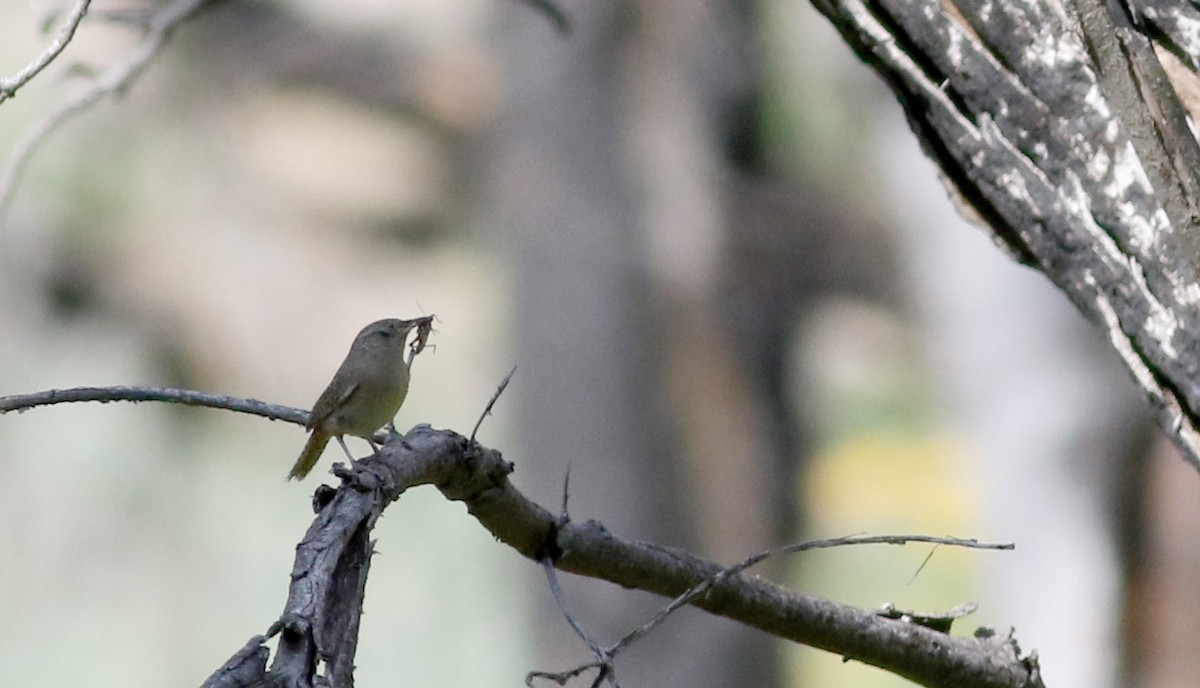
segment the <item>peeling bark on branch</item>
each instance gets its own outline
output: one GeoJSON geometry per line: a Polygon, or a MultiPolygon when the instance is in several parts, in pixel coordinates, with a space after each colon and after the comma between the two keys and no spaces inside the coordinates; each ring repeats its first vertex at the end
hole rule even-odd
{"type": "MultiPolygon", "coordinates": [[[[363,459],[353,470],[334,468],[344,482],[336,491],[320,487],[315,498],[318,514],[298,548],[288,603],[273,631],[282,635],[269,673],[264,663],[252,664],[263,638],[254,639],[204,684],[205,688],[265,681],[265,685],[307,688],[313,685],[321,662],[332,685],[349,686],[359,617],[371,550],[369,532],[385,507],[412,486],[434,484],[447,498],[465,503],[470,513],[497,538],[532,560],[550,559],[558,569],[672,597],[721,572],[722,566],[671,548],[620,540],[595,521],[566,522],[524,497],[507,479],[514,467],[493,450],[469,450],[470,442],[456,433],[419,426],[406,435],[390,437],[379,458],[363,459]],[[260,675],[246,679],[246,666],[257,667],[260,675]],[[230,666],[242,671],[235,683],[230,666]]],[[[1021,657],[1014,639],[1003,637],[966,638],[947,635],[914,623],[816,597],[795,594],[765,580],[737,575],[720,581],[693,602],[695,606],[788,639],[878,666],[926,686],[1041,687],[1036,661],[1021,657]]]]}
{"type": "Polygon", "coordinates": [[[1016,259],[1043,272],[1092,320],[1101,325],[1155,408],[1159,423],[1192,463],[1200,468],[1200,322],[1198,172],[1199,149],[1183,116],[1184,110],[1145,35],[1133,31],[1130,22],[1194,70],[1200,62],[1200,36],[1195,29],[1198,11],[1187,2],[1129,2],[1130,15],[1113,15],[1106,0],[1045,0],[1015,3],[982,3],[929,0],[812,0],[856,52],[890,84],[928,155],[939,165],[949,186],[1016,259]]]}

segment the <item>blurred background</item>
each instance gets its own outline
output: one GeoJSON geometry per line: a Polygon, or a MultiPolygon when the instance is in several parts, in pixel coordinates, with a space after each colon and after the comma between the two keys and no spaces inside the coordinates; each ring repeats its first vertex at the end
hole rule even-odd
{"type": "MultiPolygon", "coordinates": [[[[0,395],[93,384],[177,386],[309,407],[361,327],[375,318],[438,315],[434,345],[416,361],[409,400],[395,421],[468,431],[510,366],[520,369],[480,436],[516,464],[515,484],[554,510],[569,466],[573,518],[602,520],[617,535],[684,547],[722,563],[799,539],[861,533],[946,534],[1017,543],[1013,554],[913,547],[826,551],[768,562],[760,572],[801,591],[864,606],[943,611],[970,599],[981,605],[955,632],[990,625],[1039,653],[1048,686],[1183,686],[1200,671],[1188,639],[1200,611],[1187,585],[1198,573],[1196,476],[1150,433],[1145,406],[1099,335],[1037,273],[1018,267],[956,213],[888,93],[806,3],[786,0],[562,2],[574,31],[562,36],[544,16],[513,0],[221,2],[183,26],[135,86],[64,127],[36,153],[0,227],[0,395]]],[[[155,404],[68,404],[0,418],[0,685],[195,686],[283,609],[294,547],[312,518],[309,496],[336,456],[331,452],[302,485],[282,480],[304,441],[298,427],[222,412],[155,404]]],[[[590,659],[551,601],[539,568],[496,543],[463,510],[431,490],[412,490],[379,525],[357,662],[359,686],[520,686],[529,669],[562,670],[590,659]]],[[[621,657],[618,677],[628,686],[900,686],[903,680],[686,610],[621,657]]],[[[0,108],[0,155],[94,71],[126,57],[140,34],[99,15],[120,6],[100,0],[61,60],[0,108]]],[[[611,642],[652,615],[664,600],[563,575],[572,611],[599,640],[611,642]]],[[[25,2],[0,5],[0,74],[15,74],[50,40],[40,29],[59,5],[25,2]]]]}

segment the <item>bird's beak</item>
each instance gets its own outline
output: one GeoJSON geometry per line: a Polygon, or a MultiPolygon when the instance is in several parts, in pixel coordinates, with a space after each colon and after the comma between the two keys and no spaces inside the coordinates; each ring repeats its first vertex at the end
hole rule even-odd
{"type": "Polygon", "coordinates": [[[427,326],[431,325],[435,316],[429,315],[403,321],[406,329],[410,329],[414,327],[427,326]]]}

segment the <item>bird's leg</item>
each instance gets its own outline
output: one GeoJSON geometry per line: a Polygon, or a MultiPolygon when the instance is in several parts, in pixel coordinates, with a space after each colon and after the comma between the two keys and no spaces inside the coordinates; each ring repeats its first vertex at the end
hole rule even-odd
{"type": "Polygon", "coordinates": [[[373,451],[376,458],[380,458],[380,450],[378,446],[374,442],[371,438],[365,438],[371,447],[373,451]]]}
{"type": "Polygon", "coordinates": [[[348,449],[341,434],[335,437],[352,464],[354,463],[354,458],[348,449]]]}

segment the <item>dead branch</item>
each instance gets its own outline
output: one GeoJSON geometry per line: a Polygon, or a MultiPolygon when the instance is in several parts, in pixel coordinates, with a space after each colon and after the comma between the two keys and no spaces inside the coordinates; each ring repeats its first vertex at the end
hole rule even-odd
{"type": "Polygon", "coordinates": [[[244,398],[212,394],[184,389],[131,386],[112,386],[108,387],[83,387],[59,390],[55,389],[27,394],[0,397],[0,415],[14,411],[21,412],[37,407],[72,402],[162,402],[221,409],[260,416],[272,420],[280,420],[304,426],[310,413],[306,410],[244,398]]]}
{"type": "Polygon", "coordinates": [[[61,54],[73,38],[76,30],[88,10],[91,0],[76,0],[68,15],[59,29],[52,43],[37,57],[24,68],[10,78],[0,79],[0,104],[13,97],[19,89],[35,77],[61,54]]]}
{"type": "MultiPolygon", "coordinates": [[[[373,548],[369,533],[385,507],[412,486],[435,484],[448,499],[465,502],[470,513],[496,537],[533,561],[546,562],[557,569],[675,598],[660,614],[611,648],[599,648],[608,658],[686,603],[787,639],[877,666],[926,686],[1003,686],[1029,688],[1042,685],[1035,661],[1021,655],[1011,638],[963,638],[950,636],[909,621],[815,597],[794,594],[768,581],[742,577],[743,570],[775,554],[855,544],[897,544],[925,542],[991,549],[1012,547],[959,539],[917,535],[857,536],[800,543],[753,555],[734,567],[724,567],[672,548],[620,540],[595,521],[575,523],[565,513],[555,515],[524,497],[507,479],[513,468],[497,451],[485,449],[454,432],[421,425],[404,436],[388,435],[381,456],[364,459],[351,468],[334,466],[343,483],[336,491],[323,485],[313,499],[317,517],[298,546],[287,606],[269,635],[279,632],[281,641],[269,673],[280,685],[307,688],[322,662],[329,677],[349,677],[357,642],[358,622],[373,548]]],[[[176,389],[123,386],[56,390],[0,398],[0,414],[64,402],[160,401],[231,410],[303,425],[309,414],[302,410],[254,400],[176,389]]],[[[258,638],[243,648],[204,685],[238,685],[246,673],[265,672],[265,655],[257,651],[266,638],[258,638]]]]}
{"type": "Polygon", "coordinates": [[[812,0],[864,62],[874,68],[892,88],[925,152],[936,162],[954,196],[1016,259],[1043,272],[1090,319],[1100,325],[1153,406],[1160,426],[1192,464],[1200,469],[1200,323],[1196,279],[1200,271],[1200,185],[1195,167],[1200,150],[1154,47],[1169,51],[1192,71],[1184,77],[1195,80],[1200,56],[1193,32],[1200,14],[1192,3],[1152,0],[1112,3],[1104,0],[1036,1],[995,5],[931,0],[812,0]]]}
{"type": "MultiPolygon", "coordinates": [[[[781,637],[883,668],[925,686],[1041,687],[1036,661],[1022,655],[1011,637],[954,637],[910,621],[808,595],[798,595],[768,581],[739,574],[720,576],[726,568],[676,549],[622,540],[594,521],[567,522],[524,497],[507,479],[514,467],[495,450],[471,448],[467,438],[450,431],[418,426],[406,435],[390,438],[379,457],[363,459],[352,469],[336,467],[343,484],[335,491],[324,488],[315,498],[319,513],[298,548],[288,602],[281,617],[281,641],[269,674],[283,686],[308,687],[321,661],[329,670],[352,665],[354,637],[370,552],[369,531],[387,505],[412,486],[433,484],[449,499],[464,502],[473,516],[496,537],[533,561],[550,560],[556,569],[676,598],[710,579],[715,580],[704,593],[689,600],[689,604],[781,637]]],[[[888,536],[876,540],[900,542],[904,537],[888,536]]]]}
{"type": "Polygon", "coordinates": [[[469,442],[474,443],[476,435],[485,418],[490,415],[496,402],[507,387],[516,371],[516,366],[514,366],[501,382],[478,419],[469,438],[469,442]]]}
{"type": "Polygon", "coordinates": [[[63,101],[60,105],[30,127],[18,141],[0,173],[0,216],[11,201],[17,183],[32,155],[45,139],[59,127],[106,97],[119,95],[135,81],[159,52],[172,33],[184,22],[218,0],[175,0],[155,11],[146,19],[143,37],[127,56],[90,81],[84,89],[63,101]]]}

